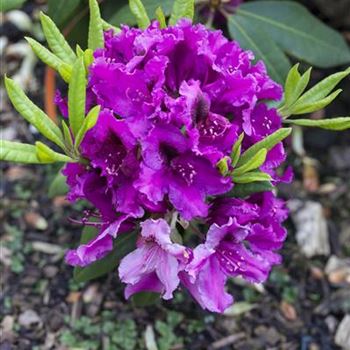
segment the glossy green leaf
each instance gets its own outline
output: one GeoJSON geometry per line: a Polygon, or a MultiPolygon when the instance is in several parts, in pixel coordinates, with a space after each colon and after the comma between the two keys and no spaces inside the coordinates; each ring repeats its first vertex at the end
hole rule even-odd
{"type": "Polygon", "coordinates": [[[314,102],[308,103],[303,104],[298,102],[293,107],[291,113],[291,114],[296,115],[308,113],[313,113],[311,112],[317,111],[324,108],[332,102],[342,91],[342,89],[339,89],[334,92],[328,96],[320,100],[314,102]]]}
{"type": "Polygon", "coordinates": [[[179,20],[183,18],[188,18],[193,21],[194,13],[194,0],[175,0],[174,3],[171,15],[169,21],[169,25],[175,25],[178,21],[179,20]]]}
{"type": "Polygon", "coordinates": [[[49,187],[48,194],[48,198],[53,198],[58,196],[62,196],[67,194],[69,189],[67,184],[66,183],[66,177],[61,173],[62,169],[61,169],[54,178],[49,187]]]}
{"type": "Polygon", "coordinates": [[[82,1],[80,0],[48,0],[48,14],[53,21],[60,27],[70,18],[72,17],[82,1]]]}
{"type": "Polygon", "coordinates": [[[73,135],[77,135],[77,134],[83,123],[85,116],[86,89],[86,83],[87,85],[85,67],[83,57],[79,57],[73,67],[72,75],[75,79],[71,79],[69,86],[68,95],[68,100],[69,120],[73,135]]]}
{"type": "Polygon", "coordinates": [[[253,194],[257,193],[270,191],[274,189],[273,185],[268,181],[262,181],[258,182],[254,182],[243,184],[235,184],[234,188],[224,197],[232,197],[245,198],[253,194]]]}
{"type": "Polygon", "coordinates": [[[335,87],[338,84],[347,76],[350,74],[350,67],[344,71],[333,74],[324,79],[317,84],[301,96],[297,101],[298,105],[308,104],[319,101],[328,95],[335,87]]]}
{"type": "Polygon", "coordinates": [[[41,22],[44,34],[50,48],[54,54],[64,62],[70,64],[74,64],[76,57],[76,55],[55,24],[50,18],[41,12],[40,15],[41,22]]]}
{"type": "Polygon", "coordinates": [[[132,12],[136,19],[139,28],[145,29],[146,28],[150,25],[150,20],[148,16],[147,12],[141,0],[129,0],[129,4],[131,12],[132,12]]]}
{"type": "Polygon", "coordinates": [[[294,1],[280,1],[255,1],[243,3],[237,10],[237,15],[241,16],[249,20],[250,25],[267,34],[267,36],[273,40],[284,50],[290,54],[300,59],[320,67],[330,67],[350,62],[350,50],[343,36],[323,23],[314,16],[303,6],[294,1]]]}
{"type": "Polygon", "coordinates": [[[271,176],[269,174],[258,171],[253,171],[244,174],[235,176],[234,174],[232,177],[232,179],[234,183],[243,184],[262,181],[269,181],[271,180],[271,176]]]}
{"type": "Polygon", "coordinates": [[[104,47],[103,25],[102,23],[100,11],[98,3],[96,0],[89,0],[90,18],[88,34],[88,48],[92,50],[97,50],[95,49],[100,48],[104,47]]]}
{"type": "Polygon", "coordinates": [[[350,117],[340,117],[336,118],[324,119],[319,120],[305,119],[291,119],[284,122],[295,125],[311,127],[318,127],[324,129],[338,131],[345,130],[350,128],[350,117]]]}
{"type": "Polygon", "coordinates": [[[59,72],[63,79],[67,82],[69,82],[71,74],[71,66],[70,66],[64,62],[63,61],[34,39],[27,37],[25,37],[25,38],[31,47],[34,52],[39,58],[42,61],[47,65],[59,72]]]}
{"type": "Polygon", "coordinates": [[[59,153],[56,152],[46,145],[39,141],[38,140],[35,144],[36,152],[37,156],[40,161],[44,163],[65,162],[76,162],[73,159],[63,154],[59,153]]]}
{"type": "MultiPolygon", "coordinates": [[[[74,270],[74,278],[76,282],[85,282],[102,276],[116,269],[121,259],[135,248],[136,244],[136,233],[124,233],[119,236],[115,241],[113,250],[106,256],[102,259],[95,262],[85,267],[76,267],[74,270]]],[[[85,239],[80,243],[85,244],[96,236],[97,231],[89,227],[89,232],[84,229],[82,237],[85,235],[84,232],[88,234],[87,240],[85,236],[85,239]]]]}
{"type": "Polygon", "coordinates": [[[232,37],[239,42],[244,49],[252,50],[255,56],[256,60],[263,60],[272,79],[282,84],[284,82],[290,68],[290,63],[287,57],[278,45],[255,23],[250,20],[250,19],[238,14],[234,14],[227,18],[229,31],[232,37]]]}
{"type": "Polygon", "coordinates": [[[64,150],[64,146],[63,135],[61,131],[57,125],[38,107],[26,96],[24,92],[16,82],[9,78],[5,77],[5,84],[8,95],[12,103],[17,111],[44,136],[56,144],[64,150]]]}
{"type": "Polygon", "coordinates": [[[235,143],[232,149],[231,154],[231,163],[232,167],[235,167],[237,165],[239,158],[241,154],[241,147],[244,136],[244,133],[241,133],[239,136],[238,140],[235,143]]]}
{"type": "Polygon", "coordinates": [[[239,159],[238,166],[240,166],[247,162],[250,159],[259,151],[264,148],[268,150],[270,150],[276,145],[290,135],[290,134],[292,130],[291,128],[281,128],[275,132],[255,144],[246,150],[239,159]]]}
{"type": "Polygon", "coordinates": [[[13,142],[0,139],[0,161],[5,161],[22,163],[37,164],[44,163],[38,159],[36,151],[36,147],[33,145],[25,144],[17,142],[13,142]]]}
{"type": "Polygon", "coordinates": [[[233,173],[231,173],[235,176],[244,174],[252,170],[258,169],[261,165],[262,166],[266,159],[267,153],[267,148],[263,148],[258,151],[257,151],[255,155],[250,158],[244,163],[240,166],[234,169],[233,173]]]}
{"type": "Polygon", "coordinates": [[[159,6],[156,10],[155,12],[156,18],[158,21],[160,25],[160,28],[165,28],[167,27],[165,15],[161,7],[159,6]]]}
{"type": "Polygon", "coordinates": [[[96,106],[90,110],[88,114],[85,118],[82,125],[79,130],[76,136],[75,141],[75,148],[77,151],[85,135],[90,129],[94,127],[97,121],[99,114],[100,110],[100,106],[96,106]]]}
{"type": "MultiPolygon", "coordinates": [[[[128,4],[118,7],[119,1],[114,8],[110,8],[109,12],[107,12],[108,8],[105,10],[103,9],[104,18],[108,18],[108,21],[114,25],[119,26],[121,24],[125,24],[134,25],[136,22],[135,16],[131,13],[130,8],[128,4]],[[110,13],[114,14],[111,17],[110,13]]],[[[156,10],[159,6],[161,4],[163,10],[165,15],[170,15],[173,4],[173,0],[162,0],[161,2],[158,0],[142,0],[144,7],[148,14],[154,14],[156,10]]]]}
{"type": "Polygon", "coordinates": [[[0,7],[1,12],[4,12],[15,9],[18,9],[24,4],[26,0],[1,0],[1,4],[0,7]]]}

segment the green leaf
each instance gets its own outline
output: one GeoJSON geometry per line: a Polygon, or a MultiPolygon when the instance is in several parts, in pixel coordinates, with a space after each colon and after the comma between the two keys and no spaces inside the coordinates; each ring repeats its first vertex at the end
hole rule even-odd
{"type": "Polygon", "coordinates": [[[42,164],[43,162],[38,159],[36,152],[36,147],[33,145],[25,144],[17,142],[13,142],[0,139],[0,160],[5,161],[22,163],[35,164],[42,164]]]}
{"type": "Polygon", "coordinates": [[[48,0],[48,14],[53,21],[60,27],[73,15],[78,8],[81,2],[81,0],[48,0]]]}
{"type": "Polygon", "coordinates": [[[62,173],[62,168],[55,177],[49,187],[48,194],[48,198],[53,198],[59,196],[65,195],[67,194],[69,189],[67,184],[66,183],[66,178],[62,173]]]}
{"type": "Polygon", "coordinates": [[[280,142],[287,137],[288,137],[292,130],[291,128],[282,128],[278,130],[252,146],[243,153],[239,160],[238,165],[239,166],[243,165],[245,163],[250,159],[260,150],[264,148],[268,150],[269,151],[270,150],[276,145],[280,142]]]}
{"type": "Polygon", "coordinates": [[[101,17],[99,6],[96,0],[89,0],[90,16],[89,28],[88,35],[88,48],[94,50],[98,48],[103,48],[104,46],[103,26],[102,22],[101,17]]]}
{"type": "Polygon", "coordinates": [[[290,68],[290,62],[279,46],[260,28],[260,26],[249,18],[235,13],[227,18],[229,31],[232,37],[239,42],[243,48],[252,50],[255,56],[256,60],[263,60],[267,68],[267,70],[272,79],[282,84],[284,82],[290,68]]]}
{"type": "Polygon", "coordinates": [[[24,4],[26,0],[1,0],[1,12],[5,12],[14,9],[18,9],[24,4]]]}
{"type": "Polygon", "coordinates": [[[319,120],[303,119],[291,119],[284,122],[295,125],[311,127],[317,127],[330,130],[338,131],[345,130],[350,128],[350,117],[340,117],[336,118],[324,119],[319,120]]]}
{"type": "Polygon", "coordinates": [[[270,191],[274,189],[274,188],[269,181],[263,181],[259,182],[254,182],[243,184],[235,184],[234,188],[227,194],[226,193],[225,197],[232,197],[245,198],[253,194],[257,193],[270,191]]]}
{"type": "Polygon", "coordinates": [[[63,154],[55,152],[55,151],[51,149],[46,145],[42,143],[38,140],[35,144],[36,149],[36,153],[39,160],[44,163],[65,162],[75,162],[77,161],[63,154]]]}
{"type": "MultiPolygon", "coordinates": [[[[121,259],[135,248],[137,235],[134,231],[133,233],[124,233],[119,236],[115,241],[113,250],[106,256],[102,259],[95,262],[83,268],[77,266],[74,270],[74,280],[77,282],[85,282],[102,276],[116,269],[118,264],[121,259]]],[[[94,236],[90,227],[90,233],[88,238],[81,242],[82,244],[86,243],[96,236],[97,232],[95,229],[94,236]]],[[[84,229],[82,236],[84,238],[84,233],[86,229],[84,229]]]]}
{"type": "Polygon", "coordinates": [[[160,28],[165,28],[167,27],[166,20],[164,13],[161,7],[159,6],[156,10],[155,12],[156,16],[156,18],[158,21],[160,25],[160,28]]]}
{"type": "Polygon", "coordinates": [[[332,29],[324,24],[310,13],[306,8],[295,1],[252,1],[240,5],[236,12],[237,14],[250,20],[252,25],[258,28],[279,45],[283,49],[290,54],[298,58],[317,66],[325,68],[334,66],[350,62],[350,51],[342,35],[332,29]]]}
{"type": "Polygon", "coordinates": [[[240,175],[235,176],[234,174],[232,177],[232,179],[234,183],[245,184],[253,182],[265,181],[269,181],[271,180],[271,176],[269,174],[258,171],[255,171],[251,172],[240,175]]]}
{"type": "Polygon", "coordinates": [[[71,66],[70,66],[64,62],[63,61],[34,39],[27,37],[25,37],[25,38],[31,47],[34,52],[39,58],[42,61],[47,65],[59,72],[63,79],[67,82],[69,82],[71,74],[71,66]]]}
{"type": "Polygon", "coordinates": [[[175,0],[172,11],[172,13],[169,20],[169,25],[174,26],[180,19],[184,18],[188,18],[193,21],[194,13],[194,0],[175,0]]]}
{"type": "Polygon", "coordinates": [[[257,169],[261,166],[262,166],[266,159],[267,152],[267,148],[262,148],[253,156],[240,166],[234,169],[232,174],[235,176],[241,175],[255,169],[257,169]]]}
{"type": "Polygon", "coordinates": [[[284,99],[284,103],[285,109],[295,103],[300,96],[304,91],[306,87],[309,82],[312,68],[311,67],[301,76],[298,70],[299,66],[298,62],[290,71],[287,77],[285,85],[284,99]]]}
{"type": "Polygon", "coordinates": [[[56,124],[38,107],[28,98],[18,84],[11,79],[5,77],[5,85],[10,99],[16,110],[43,135],[63,149],[64,149],[64,144],[62,132],[56,124]]]}
{"type": "Polygon", "coordinates": [[[87,85],[85,67],[83,57],[79,57],[73,67],[72,75],[75,79],[71,79],[69,86],[68,95],[68,100],[69,120],[73,135],[77,135],[77,134],[83,123],[85,116],[86,89],[86,83],[87,85]]]}
{"type": "Polygon", "coordinates": [[[96,106],[90,110],[88,114],[85,118],[82,125],[79,130],[76,136],[75,141],[75,148],[77,151],[85,135],[90,129],[94,127],[98,119],[99,114],[100,110],[100,106],[96,106]]]}
{"type": "Polygon", "coordinates": [[[222,174],[220,175],[226,176],[228,173],[228,163],[229,157],[224,157],[219,161],[217,162],[216,166],[219,171],[222,174]]]}
{"type": "Polygon", "coordinates": [[[93,51],[90,49],[86,49],[83,54],[85,69],[86,67],[86,73],[88,73],[88,69],[91,64],[92,64],[94,59],[93,55],[93,51]]]}
{"type": "Polygon", "coordinates": [[[232,149],[231,153],[231,157],[232,163],[231,162],[232,167],[234,167],[236,166],[240,156],[241,152],[241,147],[244,136],[244,133],[241,133],[239,136],[238,140],[235,143],[232,149]]]}
{"type": "Polygon", "coordinates": [[[331,92],[340,81],[350,74],[350,67],[344,71],[333,74],[324,79],[309,90],[300,97],[297,102],[298,105],[309,104],[316,102],[325,97],[331,92]]]}
{"type": "Polygon", "coordinates": [[[40,15],[41,22],[44,34],[49,46],[54,54],[58,57],[64,62],[68,64],[74,64],[76,57],[76,55],[55,24],[48,16],[41,12],[40,15]]]}
{"type": "Polygon", "coordinates": [[[148,16],[145,8],[141,0],[129,0],[129,4],[131,12],[132,12],[136,19],[138,26],[143,29],[147,28],[150,24],[150,20],[148,16]]]}
{"type": "Polygon", "coordinates": [[[74,147],[73,142],[72,136],[70,130],[68,126],[64,120],[62,120],[62,126],[63,132],[66,148],[67,150],[72,151],[74,147]]]}
{"type": "Polygon", "coordinates": [[[133,304],[137,307],[144,307],[156,304],[160,299],[160,295],[159,293],[151,292],[139,292],[141,293],[134,294],[131,299],[133,304]]]}
{"type": "Polygon", "coordinates": [[[331,103],[342,91],[342,89],[339,89],[334,92],[328,96],[318,101],[302,104],[298,102],[294,105],[292,109],[291,114],[296,115],[308,113],[311,113],[318,110],[322,109],[331,103]]]}

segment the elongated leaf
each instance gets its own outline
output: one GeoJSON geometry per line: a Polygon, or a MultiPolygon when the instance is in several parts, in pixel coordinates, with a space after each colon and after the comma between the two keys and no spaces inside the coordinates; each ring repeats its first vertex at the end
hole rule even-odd
{"type": "MultiPolygon", "coordinates": [[[[77,266],[74,270],[74,278],[76,282],[85,282],[102,276],[116,269],[119,262],[122,258],[135,248],[136,240],[136,233],[124,233],[119,236],[115,241],[113,250],[104,258],[93,263],[83,268],[77,266]]],[[[94,235],[90,234],[88,240],[81,243],[83,244],[92,239],[96,234],[96,230],[94,235]]]]}
{"type": "Polygon", "coordinates": [[[38,159],[43,162],[51,163],[58,162],[73,162],[77,161],[63,154],[55,152],[55,151],[51,149],[46,145],[38,141],[35,144],[38,159]]]}
{"type": "Polygon", "coordinates": [[[90,16],[89,28],[88,35],[88,48],[93,50],[104,47],[103,25],[102,22],[99,6],[96,0],[89,0],[90,16]]]}
{"type": "Polygon", "coordinates": [[[13,142],[0,139],[0,160],[3,161],[34,164],[46,163],[38,159],[36,152],[36,147],[33,145],[25,144],[17,142],[13,142]]]}
{"type": "Polygon", "coordinates": [[[324,79],[302,95],[298,101],[298,105],[307,104],[311,103],[316,102],[325,97],[331,92],[340,81],[350,74],[350,67],[344,71],[333,74],[324,79]]]}
{"type": "Polygon", "coordinates": [[[328,96],[320,100],[314,102],[308,103],[303,104],[298,102],[291,108],[291,114],[296,115],[308,113],[311,113],[318,110],[322,109],[331,103],[342,91],[342,89],[339,89],[334,92],[328,96]]]}
{"type": "Polygon", "coordinates": [[[232,179],[234,183],[243,184],[262,181],[269,181],[271,180],[271,176],[268,174],[262,172],[256,171],[252,172],[251,172],[240,175],[235,176],[234,174],[232,178],[232,179]]]}
{"type": "Polygon", "coordinates": [[[62,120],[62,126],[65,143],[67,150],[72,151],[74,147],[73,142],[72,136],[68,126],[64,120],[62,120]]]}
{"type": "Polygon", "coordinates": [[[18,84],[11,79],[5,77],[5,85],[10,99],[16,110],[43,135],[63,149],[64,149],[64,144],[62,132],[56,124],[38,107],[28,98],[18,84]]]}
{"type": "Polygon", "coordinates": [[[92,108],[84,120],[83,123],[76,136],[75,143],[75,148],[77,151],[85,135],[90,129],[94,127],[98,119],[99,114],[100,110],[100,106],[94,106],[96,107],[92,108]]]}
{"type": "Polygon", "coordinates": [[[234,188],[224,197],[232,197],[245,198],[253,194],[261,192],[265,192],[273,190],[274,188],[269,181],[263,181],[259,182],[254,182],[243,184],[235,184],[234,188]]]}
{"type": "Polygon", "coordinates": [[[71,17],[72,17],[82,1],[80,0],[48,0],[48,14],[53,21],[60,27],[71,17]]]}
{"type": "Polygon", "coordinates": [[[143,29],[148,27],[150,24],[150,20],[147,13],[145,8],[141,0],[129,0],[129,4],[131,12],[132,12],[136,19],[138,26],[143,29]]]}
{"type": "Polygon", "coordinates": [[[48,192],[48,196],[49,198],[53,198],[58,196],[62,196],[67,194],[69,189],[67,184],[66,183],[66,177],[62,174],[61,170],[60,170],[53,180],[49,188],[48,192]]]}
{"type": "Polygon", "coordinates": [[[288,59],[281,49],[260,27],[253,23],[247,18],[241,15],[236,14],[228,17],[228,28],[231,35],[243,48],[252,50],[255,56],[256,60],[263,60],[272,79],[282,84],[284,82],[290,68],[290,63],[288,59]]]}
{"type": "Polygon", "coordinates": [[[58,57],[64,62],[70,64],[74,64],[76,57],[76,55],[55,24],[50,18],[41,12],[40,15],[41,22],[43,29],[44,34],[49,46],[54,54],[58,57]]]}
{"type": "Polygon", "coordinates": [[[240,166],[246,162],[250,159],[260,150],[264,148],[268,150],[272,149],[272,148],[280,142],[287,137],[288,137],[292,130],[291,128],[281,128],[275,132],[252,146],[243,153],[238,163],[238,166],[240,166]]]}
{"type": "Polygon", "coordinates": [[[34,39],[27,37],[25,37],[25,38],[31,47],[32,49],[39,58],[42,61],[47,65],[59,72],[63,79],[67,82],[69,82],[71,74],[71,67],[63,61],[34,39]]]}
{"type": "Polygon", "coordinates": [[[239,167],[235,169],[234,168],[233,174],[234,176],[241,175],[248,172],[252,170],[258,169],[261,165],[262,166],[266,159],[267,152],[267,148],[262,148],[253,156],[244,163],[239,167]]]}
{"type": "Polygon", "coordinates": [[[178,21],[179,20],[183,18],[188,18],[192,20],[193,20],[194,14],[194,0],[175,0],[174,3],[171,16],[169,20],[169,25],[175,25],[178,21]]]}
{"type": "Polygon", "coordinates": [[[244,136],[244,133],[241,133],[238,139],[235,143],[232,149],[231,156],[232,164],[231,162],[232,167],[235,167],[237,165],[241,152],[241,147],[244,136]]]}
{"type": "Polygon", "coordinates": [[[165,28],[167,27],[166,20],[164,13],[161,7],[158,7],[155,12],[156,16],[156,18],[158,21],[160,25],[160,28],[165,28]]]}
{"type": "Polygon", "coordinates": [[[73,68],[72,75],[75,79],[71,79],[69,86],[68,95],[68,100],[69,120],[73,135],[77,135],[78,132],[83,123],[85,116],[86,89],[86,75],[83,57],[80,57],[76,62],[73,68]]]}
{"type": "Polygon", "coordinates": [[[320,67],[330,67],[350,62],[350,50],[342,36],[309,13],[307,9],[295,1],[253,1],[242,4],[237,10],[237,14],[250,20],[251,25],[264,32],[282,48],[290,54],[298,58],[320,67]]]}
{"type": "MultiPolygon", "coordinates": [[[[103,12],[103,17],[108,19],[111,24],[118,26],[121,24],[126,24],[133,25],[137,22],[135,16],[131,13],[130,8],[128,4],[119,7],[119,1],[114,7],[108,6],[102,8],[103,12]]],[[[158,0],[142,0],[144,7],[148,14],[154,14],[157,8],[161,4],[163,10],[165,15],[170,15],[173,4],[173,0],[162,0],[161,2],[158,0]]]]}
{"type": "Polygon", "coordinates": [[[291,119],[284,122],[286,122],[290,124],[302,126],[313,127],[317,127],[330,130],[338,131],[345,130],[350,128],[350,117],[337,117],[339,118],[324,119],[320,120],[302,119],[291,119]]]}

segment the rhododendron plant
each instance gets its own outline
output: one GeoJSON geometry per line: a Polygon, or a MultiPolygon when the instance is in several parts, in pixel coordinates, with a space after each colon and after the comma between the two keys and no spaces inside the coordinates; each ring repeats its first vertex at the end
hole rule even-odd
{"type": "MultiPolygon", "coordinates": [[[[101,19],[96,0],[90,0],[90,21],[88,49],[73,51],[50,19],[42,13],[41,20],[51,52],[33,39],[28,40],[36,54],[47,64],[55,69],[69,85],[68,93],[57,92],[55,101],[63,115],[61,128],[27,98],[14,81],[5,79],[8,94],[16,109],[48,139],[61,149],[61,153],[38,141],[35,146],[2,141],[1,156],[3,160],[30,163],[65,162],[62,172],[69,188],[68,198],[71,202],[82,199],[90,203],[91,208],[82,218],[81,223],[95,228],[93,236],[84,232],[79,246],[66,252],[66,263],[76,266],[75,277],[79,280],[87,280],[114,269],[125,286],[125,298],[141,292],[155,292],[165,299],[171,299],[178,288],[185,288],[203,308],[215,312],[223,312],[234,300],[226,288],[229,277],[240,277],[251,283],[260,283],[266,280],[272,267],[283,260],[278,253],[286,237],[286,230],[282,225],[288,214],[283,200],[276,197],[275,187],[278,183],[292,181],[292,170],[284,165],[287,153],[282,141],[293,131],[282,124],[312,125],[335,130],[350,128],[350,118],[335,118],[324,120],[286,119],[291,116],[315,111],[329,104],[341,91],[331,92],[340,80],[350,74],[350,69],[330,76],[304,94],[311,72],[300,75],[297,65],[292,68],[286,80],[285,90],[270,78],[263,61],[255,62],[253,53],[242,49],[238,42],[227,39],[221,31],[209,29],[201,24],[192,24],[194,1],[176,0],[168,24],[161,8],[156,9],[156,20],[150,20],[140,0],[130,0],[130,7],[137,20],[139,28],[122,25],[120,29],[112,27],[101,19]]],[[[225,4],[234,10],[239,0],[225,4]]]]}

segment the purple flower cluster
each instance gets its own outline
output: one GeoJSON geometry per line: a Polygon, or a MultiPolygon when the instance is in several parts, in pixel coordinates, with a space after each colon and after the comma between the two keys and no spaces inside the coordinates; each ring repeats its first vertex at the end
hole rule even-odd
{"type": "MultiPolygon", "coordinates": [[[[222,175],[217,168],[218,161],[230,153],[240,134],[244,132],[243,151],[281,127],[281,119],[275,110],[267,107],[265,100],[279,100],[282,95],[282,88],[270,79],[262,62],[252,64],[253,54],[241,49],[237,43],[227,40],[220,31],[211,31],[200,25],[192,25],[188,20],[181,20],[176,26],[161,29],[155,21],[146,30],[124,27],[119,35],[105,32],[105,48],[95,51],[93,63],[90,67],[87,94],[87,110],[98,103],[102,108],[96,125],[86,135],[81,145],[81,153],[88,164],[68,164],[64,170],[70,190],[69,200],[87,199],[100,214],[100,230],[95,239],[67,253],[66,260],[70,265],[85,266],[103,257],[113,249],[114,238],[136,229],[139,233],[136,249],[123,258],[119,267],[119,277],[126,285],[125,294],[127,298],[140,291],[160,292],[164,299],[170,299],[180,284],[187,289],[203,308],[220,313],[234,301],[224,288],[228,277],[240,276],[251,282],[261,282],[266,279],[272,266],[280,262],[280,257],[275,251],[281,247],[287,233],[281,225],[287,214],[282,201],[276,198],[272,192],[259,193],[245,199],[223,197],[234,187],[231,177],[222,175]],[[178,230],[180,223],[186,232],[186,245],[178,230]],[[196,232],[198,236],[188,237],[187,233],[196,232]]],[[[285,152],[281,142],[268,152],[267,159],[260,169],[270,174],[274,181],[280,181],[275,169],[285,160],[285,152]]],[[[58,96],[57,101],[63,114],[67,113],[65,100],[58,96]]]]}

